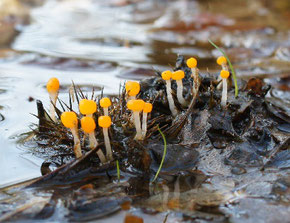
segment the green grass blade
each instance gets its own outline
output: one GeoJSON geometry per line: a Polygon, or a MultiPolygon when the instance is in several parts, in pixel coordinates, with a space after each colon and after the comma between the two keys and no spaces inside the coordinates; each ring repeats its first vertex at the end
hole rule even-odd
{"type": "Polygon", "coordinates": [[[209,43],[211,43],[216,49],[220,51],[227,60],[228,63],[232,74],[233,76],[234,83],[235,89],[235,97],[239,96],[238,95],[238,87],[236,74],[232,65],[232,64],[229,59],[225,52],[219,47],[209,39],[208,38],[209,43]]]}
{"type": "Polygon", "coordinates": [[[167,151],[167,145],[166,138],[162,131],[160,129],[158,125],[158,130],[160,133],[163,139],[164,143],[164,150],[161,162],[157,172],[153,180],[153,182],[156,180],[160,172],[164,162],[167,151]]]}
{"type": "Polygon", "coordinates": [[[117,173],[118,181],[120,181],[120,173],[119,162],[117,159],[116,161],[117,173]]]}

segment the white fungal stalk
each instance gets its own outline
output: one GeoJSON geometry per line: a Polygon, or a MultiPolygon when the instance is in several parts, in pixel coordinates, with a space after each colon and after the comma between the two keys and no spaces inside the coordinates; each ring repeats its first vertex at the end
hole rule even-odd
{"type": "Polygon", "coordinates": [[[97,147],[98,145],[97,139],[95,137],[94,131],[92,132],[90,132],[89,135],[90,148],[93,149],[97,147]]]}
{"type": "Polygon", "coordinates": [[[109,116],[108,107],[105,107],[103,108],[104,112],[104,116],[109,116]]]}
{"type": "Polygon", "coordinates": [[[227,99],[227,80],[226,78],[222,78],[222,93],[221,104],[222,108],[225,108],[226,107],[227,99]]]}
{"type": "Polygon", "coordinates": [[[139,116],[140,112],[138,111],[133,111],[134,125],[135,123],[136,132],[136,136],[133,138],[136,140],[142,140],[143,138],[143,136],[141,128],[140,115],[139,116]]]}
{"type": "Polygon", "coordinates": [[[224,70],[229,71],[228,66],[226,63],[224,63],[220,66],[222,66],[222,70],[224,70]]]}
{"type": "MultiPolygon", "coordinates": [[[[98,142],[95,136],[94,131],[90,133],[89,132],[89,136],[90,148],[92,149],[96,148],[98,146],[98,142]]],[[[97,152],[97,154],[101,162],[101,163],[105,163],[106,161],[106,159],[101,149],[100,148],[97,152]]]]}
{"type": "Polygon", "coordinates": [[[85,116],[93,118],[93,114],[86,114],[85,116]]]}
{"type": "Polygon", "coordinates": [[[108,128],[103,128],[104,141],[105,143],[106,151],[107,159],[109,160],[113,160],[112,151],[110,141],[108,132],[108,128]]]}
{"type": "Polygon", "coordinates": [[[104,154],[102,150],[100,148],[97,152],[97,154],[101,162],[102,163],[106,163],[106,159],[104,154]]]}
{"type": "Polygon", "coordinates": [[[180,104],[185,107],[186,105],[187,107],[187,102],[185,100],[183,96],[183,85],[182,80],[176,80],[177,86],[177,97],[180,104]]]}
{"type": "Polygon", "coordinates": [[[72,133],[74,140],[74,151],[76,158],[78,158],[82,156],[81,147],[80,141],[77,128],[75,127],[76,128],[72,128],[70,129],[72,133]]]}
{"type": "Polygon", "coordinates": [[[177,116],[178,112],[175,106],[174,101],[172,96],[171,87],[171,82],[170,80],[166,80],[166,91],[168,100],[169,106],[171,112],[174,117],[177,116]]]}
{"type": "Polygon", "coordinates": [[[56,121],[55,110],[56,103],[58,95],[58,92],[51,92],[50,94],[49,92],[50,101],[51,99],[50,108],[50,115],[51,119],[55,122],[56,121]]]}
{"type": "Polygon", "coordinates": [[[143,139],[146,135],[147,129],[147,115],[148,113],[143,112],[143,116],[142,120],[143,118],[142,123],[142,131],[143,139]]]}

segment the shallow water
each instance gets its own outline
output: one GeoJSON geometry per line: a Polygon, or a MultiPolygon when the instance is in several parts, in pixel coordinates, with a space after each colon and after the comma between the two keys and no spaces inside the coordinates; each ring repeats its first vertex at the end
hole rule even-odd
{"type": "Polygon", "coordinates": [[[48,0],[41,6],[30,8],[30,24],[16,26],[20,33],[10,46],[4,45],[0,52],[1,57],[0,66],[0,169],[5,170],[0,172],[0,187],[40,176],[40,166],[43,160],[31,155],[23,144],[18,142],[20,135],[28,131],[31,124],[38,121],[30,113],[36,113],[35,99],[40,99],[48,108],[49,100],[45,87],[46,81],[52,76],[58,77],[62,86],[60,97],[65,100],[69,97],[67,93],[72,81],[82,86],[83,91],[90,92],[94,86],[99,94],[104,86],[104,94],[118,94],[120,83],[127,79],[142,79],[153,74],[153,69],[162,70],[175,64],[176,54],[197,57],[201,72],[218,72],[219,68],[215,63],[215,58],[220,54],[206,40],[210,38],[219,45],[224,47],[235,66],[239,77],[249,78],[255,76],[263,77],[267,83],[273,84],[275,90],[273,95],[283,100],[282,106],[289,116],[290,37],[290,5],[288,0],[268,1],[264,0],[256,1],[237,0],[234,4],[229,1],[136,1],[130,4],[126,1],[68,0],[64,1],[48,0]]]}

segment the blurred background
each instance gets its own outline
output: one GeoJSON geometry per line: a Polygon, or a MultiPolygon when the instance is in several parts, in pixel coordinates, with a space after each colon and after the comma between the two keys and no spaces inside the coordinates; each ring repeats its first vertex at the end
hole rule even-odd
{"type": "Polygon", "coordinates": [[[178,53],[186,57],[195,56],[198,60],[198,66],[201,72],[218,72],[219,68],[214,59],[221,54],[208,43],[209,38],[225,50],[233,63],[239,78],[260,77],[273,86],[270,97],[290,115],[290,0],[222,0],[175,0],[45,0],[0,0],[0,169],[0,187],[41,175],[39,168],[43,160],[28,152],[36,145],[29,145],[19,140],[37,120],[30,113],[36,113],[35,99],[41,99],[47,108],[49,101],[45,86],[48,79],[55,76],[60,79],[61,87],[60,97],[65,100],[72,80],[86,92],[91,92],[93,87],[99,92],[103,86],[105,94],[118,94],[120,83],[130,79],[140,80],[155,74],[153,70],[164,70],[174,65],[178,53]]]}

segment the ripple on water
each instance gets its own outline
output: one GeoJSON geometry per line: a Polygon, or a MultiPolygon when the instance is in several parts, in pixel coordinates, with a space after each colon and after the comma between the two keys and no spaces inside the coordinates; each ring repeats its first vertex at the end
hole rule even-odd
{"type": "Polygon", "coordinates": [[[148,61],[146,54],[150,54],[150,49],[142,45],[147,42],[146,35],[146,25],[130,23],[123,20],[124,14],[131,14],[131,7],[109,7],[87,0],[82,1],[70,1],[58,2],[50,1],[42,7],[33,11],[32,15],[34,23],[27,27],[17,39],[12,46],[17,50],[35,52],[52,56],[68,58],[72,58],[93,59],[101,61],[113,61],[118,63],[121,61],[130,61],[141,62],[148,61]],[[138,44],[127,46],[124,44],[124,40],[138,44]],[[116,41],[108,41],[111,39],[116,41]],[[84,21],[81,23],[78,21],[84,21]]]}

